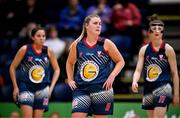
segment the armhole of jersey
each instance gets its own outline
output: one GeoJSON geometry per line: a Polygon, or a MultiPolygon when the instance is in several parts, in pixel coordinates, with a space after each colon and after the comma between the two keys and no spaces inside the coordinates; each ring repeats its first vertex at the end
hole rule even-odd
{"type": "Polygon", "coordinates": [[[104,38],[103,41],[104,39],[103,50],[107,55],[109,55],[107,49],[106,51],[104,47],[105,41],[108,39],[104,38]]]}
{"type": "Polygon", "coordinates": [[[48,54],[48,47],[47,46],[43,46],[42,53],[48,54]]]}
{"type": "Polygon", "coordinates": [[[48,58],[49,58],[48,50],[48,46],[43,46],[42,53],[43,54],[47,54],[48,58]]]}

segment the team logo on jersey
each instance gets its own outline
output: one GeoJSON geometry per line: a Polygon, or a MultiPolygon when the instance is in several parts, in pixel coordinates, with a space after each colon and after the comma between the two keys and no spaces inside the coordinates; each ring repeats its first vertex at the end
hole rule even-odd
{"type": "Polygon", "coordinates": [[[29,56],[28,58],[28,62],[29,60],[31,62],[33,59],[33,57],[29,56]]]}
{"type": "Polygon", "coordinates": [[[29,71],[29,76],[30,80],[34,83],[38,83],[42,82],[43,79],[45,75],[45,72],[43,67],[39,65],[36,65],[32,67],[31,68],[29,71]]]}
{"type": "Polygon", "coordinates": [[[160,67],[156,64],[152,64],[148,66],[147,69],[147,78],[146,79],[151,82],[157,80],[157,79],[161,73],[162,71],[160,67]]]}
{"type": "Polygon", "coordinates": [[[91,61],[85,61],[82,65],[80,71],[81,69],[80,73],[81,77],[84,81],[90,81],[94,80],[97,76],[99,72],[99,67],[95,62],[91,61]]]}
{"type": "Polygon", "coordinates": [[[161,55],[163,54],[159,55],[160,60],[164,59],[163,58],[163,55],[161,55]]]}
{"type": "Polygon", "coordinates": [[[101,54],[102,52],[101,51],[97,51],[97,53],[99,58],[103,55],[101,54]]]}

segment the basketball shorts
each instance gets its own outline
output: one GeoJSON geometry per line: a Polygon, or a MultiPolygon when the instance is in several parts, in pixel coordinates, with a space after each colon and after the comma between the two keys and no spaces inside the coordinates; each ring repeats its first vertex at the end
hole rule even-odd
{"type": "Polygon", "coordinates": [[[74,90],[73,95],[72,109],[72,113],[77,112],[81,112],[88,113],[89,115],[93,114],[98,115],[112,115],[113,113],[113,102],[114,102],[113,98],[114,96],[113,89],[107,90],[103,90],[96,92],[90,92],[85,90],[79,89],[78,88],[74,90]]]}
{"type": "Polygon", "coordinates": [[[172,97],[172,88],[170,84],[169,83],[164,85],[163,85],[154,90],[150,93],[149,94],[145,94],[142,101],[142,108],[146,110],[152,110],[156,107],[167,107],[167,109],[171,101],[172,97]]]}

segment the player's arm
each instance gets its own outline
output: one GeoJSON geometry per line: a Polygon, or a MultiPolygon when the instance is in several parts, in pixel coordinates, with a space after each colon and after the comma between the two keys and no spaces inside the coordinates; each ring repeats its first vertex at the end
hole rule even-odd
{"type": "Polygon", "coordinates": [[[104,49],[106,50],[108,54],[115,63],[115,66],[113,70],[110,74],[108,78],[105,82],[103,86],[103,88],[105,88],[107,90],[111,89],[115,78],[119,73],[121,71],[125,64],[124,60],[121,54],[118,50],[114,43],[108,39],[106,39],[104,45],[104,49]]]}
{"type": "Polygon", "coordinates": [[[145,51],[147,47],[147,45],[146,45],[142,47],[139,52],[138,56],[138,60],[135,71],[133,75],[132,90],[133,92],[137,93],[138,91],[138,82],[140,78],[142,70],[144,63],[144,57],[145,51]]]}
{"type": "Polygon", "coordinates": [[[50,61],[51,64],[54,71],[51,83],[50,87],[50,91],[49,94],[50,92],[49,96],[51,96],[51,94],[58,79],[60,74],[60,69],[58,64],[57,59],[52,49],[48,48],[48,54],[50,61]]]}
{"type": "Polygon", "coordinates": [[[10,76],[12,81],[14,90],[13,95],[14,100],[16,101],[17,97],[17,96],[19,93],[19,91],[16,79],[16,69],[24,57],[25,54],[27,49],[27,48],[26,44],[25,46],[23,46],[20,48],[15,56],[15,57],[12,62],[9,69],[10,76]]]}
{"type": "Polygon", "coordinates": [[[112,75],[115,77],[117,76],[124,66],[125,64],[125,62],[121,54],[118,50],[114,43],[110,40],[108,38],[107,40],[106,38],[104,47],[107,52],[108,50],[108,53],[111,58],[115,63],[116,64],[111,74],[112,75]]]}
{"type": "Polygon", "coordinates": [[[76,49],[77,43],[77,41],[75,41],[71,44],[69,53],[66,64],[66,69],[67,75],[68,83],[72,90],[76,88],[76,85],[75,84],[73,74],[74,76],[74,66],[76,62],[77,58],[77,54],[75,53],[77,53],[76,49]]]}
{"type": "Polygon", "coordinates": [[[173,102],[175,105],[179,103],[179,80],[177,68],[176,54],[175,54],[174,50],[170,45],[166,44],[166,54],[168,58],[168,61],[170,65],[171,72],[173,83],[173,87],[174,91],[173,96],[173,102]]]}

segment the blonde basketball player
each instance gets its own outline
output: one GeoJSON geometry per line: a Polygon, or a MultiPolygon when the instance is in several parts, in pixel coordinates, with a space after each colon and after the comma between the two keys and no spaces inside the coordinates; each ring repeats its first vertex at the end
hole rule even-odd
{"type": "Polygon", "coordinates": [[[83,29],[82,33],[78,39],[74,41],[70,49],[69,55],[68,57],[66,66],[68,78],[68,83],[73,91],[72,112],[72,118],[85,118],[89,114],[93,114],[95,118],[105,118],[113,113],[113,91],[112,86],[115,78],[122,69],[125,64],[123,58],[120,53],[117,49],[114,43],[108,39],[100,37],[101,27],[101,20],[99,16],[95,15],[89,15],[84,19],[83,29]],[[112,60],[115,64],[115,68],[113,65],[112,60]]]}

